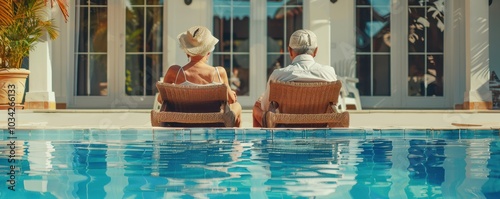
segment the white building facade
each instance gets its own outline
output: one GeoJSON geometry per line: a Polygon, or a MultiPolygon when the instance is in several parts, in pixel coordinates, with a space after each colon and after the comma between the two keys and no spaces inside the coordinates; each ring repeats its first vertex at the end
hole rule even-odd
{"type": "MultiPolygon", "coordinates": [[[[500,39],[489,37],[500,31],[488,20],[496,15],[492,10],[500,10],[500,2],[484,0],[277,0],[167,0],[129,0],[119,1],[77,0],[70,2],[70,18],[66,24],[55,10],[54,15],[61,32],[60,37],[50,43],[49,57],[52,64],[36,68],[52,73],[52,85],[45,83],[40,86],[40,80],[30,81],[30,90],[27,95],[51,101],[51,97],[41,98],[36,96],[53,95],[59,107],[74,108],[113,108],[142,109],[152,107],[156,91],[155,84],[163,75],[170,65],[187,63],[187,56],[178,48],[177,35],[195,25],[205,25],[220,40],[210,58],[211,64],[225,67],[234,83],[233,87],[238,93],[238,99],[243,106],[249,109],[264,90],[268,75],[273,69],[285,66],[291,61],[286,48],[289,36],[296,30],[302,28],[310,29],[317,34],[319,42],[317,61],[323,64],[330,65],[346,59],[355,59],[362,105],[366,109],[492,109],[495,99],[490,89],[490,71],[500,64],[500,56],[494,55],[500,39]]],[[[30,59],[30,68],[41,61],[30,59]]]]}

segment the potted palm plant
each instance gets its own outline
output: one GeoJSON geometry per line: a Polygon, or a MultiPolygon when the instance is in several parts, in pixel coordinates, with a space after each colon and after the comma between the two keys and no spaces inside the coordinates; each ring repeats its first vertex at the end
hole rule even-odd
{"type": "Polygon", "coordinates": [[[52,6],[57,3],[66,20],[68,16],[66,0],[2,0],[0,3],[0,90],[0,106],[8,104],[14,99],[16,104],[21,104],[23,99],[26,79],[29,74],[29,70],[21,68],[23,58],[27,57],[35,44],[43,38],[44,34],[48,34],[51,39],[55,39],[59,34],[52,22],[52,19],[47,19],[47,11],[46,6],[52,6]],[[8,98],[8,93],[12,93],[15,88],[15,98],[8,98]]]}

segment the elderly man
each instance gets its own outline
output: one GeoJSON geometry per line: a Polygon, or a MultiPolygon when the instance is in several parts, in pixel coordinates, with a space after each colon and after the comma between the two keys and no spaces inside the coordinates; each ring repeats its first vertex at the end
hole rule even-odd
{"type": "Polygon", "coordinates": [[[314,59],[318,49],[317,46],[317,37],[311,30],[302,29],[294,32],[290,37],[288,49],[291,59],[293,60],[291,64],[283,68],[274,70],[270,76],[268,81],[266,90],[260,98],[256,102],[253,108],[253,127],[262,127],[262,116],[264,112],[268,110],[269,104],[269,81],[280,81],[284,82],[293,81],[299,81],[303,82],[308,81],[337,81],[337,76],[333,67],[316,63],[314,59]]]}

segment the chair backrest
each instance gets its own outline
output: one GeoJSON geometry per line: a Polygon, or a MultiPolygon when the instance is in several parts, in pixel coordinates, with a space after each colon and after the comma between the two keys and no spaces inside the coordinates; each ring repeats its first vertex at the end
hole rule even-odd
{"type": "Polygon", "coordinates": [[[337,105],[339,93],[342,85],[341,81],[325,82],[278,82],[270,81],[270,93],[269,100],[270,102],[274,101],[278,103],[279,107],[280,113],[301,114],[311,114],[326,113],[330,104],[337,105]]]}
{"type": "Polygon", "coordinates": [[[349,77],[356,78],[356,61],[353,59],[342,59],[344,60],[337,61],[337,62],[333,64],[333,66],[337,75],[343,77],[349,77]]]}
{"type": "Polygon", "coordinates": [[[223,84],[217,85],[206,85],[200,86],[182,85],[178,85],[161,82],[157,82],[156,85],[159,91],[164,104],[166,104],[168,110],[175,112],[189,112],[193,113],[198,112],[198,113],[205,112],[219,112],[221,107],[221,103],[227,102],[227,86],[223,84]]]}

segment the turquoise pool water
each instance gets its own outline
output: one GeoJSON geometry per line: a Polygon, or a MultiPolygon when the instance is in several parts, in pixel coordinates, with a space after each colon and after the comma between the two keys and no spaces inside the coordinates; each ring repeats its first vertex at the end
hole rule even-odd
{"type": "Polygon", "coordinates": [[[320,129],[298,130],[272,130],[195,129],[155,130],[146,129],[112,130],[89,129],[85,130],[18,130],[12,139],[5,129],[0,140],[0,175],[3,182],[0,186],[0,198],[225,198],[500,198],[500,139],[498,130],[358,130],[346,129],[338,130],[320,129]]]}

